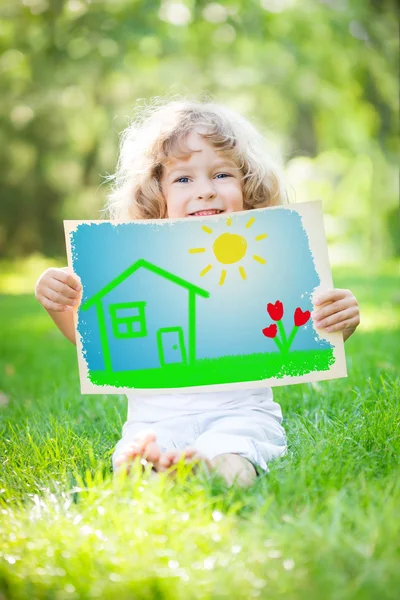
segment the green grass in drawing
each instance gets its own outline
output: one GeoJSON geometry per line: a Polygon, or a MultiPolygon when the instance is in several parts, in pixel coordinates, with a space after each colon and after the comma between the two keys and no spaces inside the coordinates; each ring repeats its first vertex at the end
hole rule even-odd
{"type": "Polygon", "coordinates": [[[157,369],[148,369],[108,373],[104,371],[89,371],[89,379],[93,384],[120,387],[151,388],[173,388],[252,381],[259,381],[274,377],[281,378],[285,376],[301,376],[311,372],[328,370],[334,362],[333,349],[320,350],[294,351],[288,357],[276,352],[270,353],[259,353],[250,355],[228,356],[215,359],[206,359],[196,360],[192,365],[178,364],[169,364],[157,369]]]}
{"type": "MultiPolygon", "coordinates": [[[[202,359],[196,359],[196,295],[208,300],[210,293],[141,258],[133,264],[83,304],[82,311],[96,307],[102,354],[104,359],[105,370],[89,370],[89,379],[93,384],[120,387],[149,388],[177,388],[263,380],[288,376],[301,376],[312,372],[329,370],[334,361],[333,349],[317,349],[289,352],[299,328],[306,324],[310,317],[310,311],[303,312],[298,306],[294,313],[294,325],[290,334],[286,334],[282,320],[284,309],[281,301],[267,305],[267,312],[274,323],[256,333],[274,340],[279,352],[257,352],[202,359]],[[103,299],[114,289],[141,267],[185,289],[188,293],[186,327],[175,325],[153,329],[153,334],[146,323],[146,301],[140,301],[103,304],[103,299]],[[152,368],[119,368],[112,358],[111,343],[113,339],[127,340],[146,337],[151,343],[154,335],[154,348],[151,352],[159,354],[152,368]],[[107,327],[107,311],[112,325],[107,327]],[[167,348],[173,349],[173,355],[167,355],[167,348]],[[175,339],[173,344],[167,345],[171,336],[175,339]]],[[[132,366],[135,365],[135,351],[132,351],[132,366]]]]}

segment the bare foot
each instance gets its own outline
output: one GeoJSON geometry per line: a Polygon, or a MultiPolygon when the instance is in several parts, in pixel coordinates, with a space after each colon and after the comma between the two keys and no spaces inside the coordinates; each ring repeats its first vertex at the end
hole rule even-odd
{"type": "Polygon", "coordinates": [[[170,470],[173,471],[173,467],[183,458],[185,464],[193,464],[193,471],[201,463],[209,469],[213,468],[211,462],[203,455],[198,452],[195,448],[189,447],[184,450],[172,449],[162,453],[161,449],[157,442],[155,432],[151,430],[141,432],[135,439],[133,443],[126,446],[122,454],[116,460],[116,466],[125,469],[128,474],[132,465],[137,457],[141,457],[144,466],[149,462],[152,466],[153,471],[162,472],[170,470]]]}
{"type": "Polygon", "coordinates": [[[183,450],[176,450],[178,449],[169,450],[162,454],[159,461],[157,471],[163,471],[170,470],[182,460],[183,457],[184,464],[191,464],[194,472],[201,463],[209,470],[213,467],[210,460],[199,452],[196,448],[189,447],[183,450]]]}
{"type": "Polygon", "coordinates": [[[125,469],[128,474],[133,463],[137,457],[141,457],[144,467],[147,463],[151,463],[154,469],[159,461],[162,454],[161,449],[156,440],[156,435],[154,431],[150,430],[141,432],[136,438],[134,442],[126,446],[120,456],[116,460],[116,466],[125,469]]]}

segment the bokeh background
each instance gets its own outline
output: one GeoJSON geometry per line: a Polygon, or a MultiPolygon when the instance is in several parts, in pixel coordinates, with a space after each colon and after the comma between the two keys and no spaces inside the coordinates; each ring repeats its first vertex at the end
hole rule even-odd
{"type": "Polygon", "coordinates": [[[0,292],[30,292],[35,279],[46,266],[66,264],[62,219],[98,219],[109,187],[104,177],[115,170],[119,136],[134,114],[135,104],[144,105],[152,96],[209,95],[252,118],[284,155],[288,177],[297,201],[322,199],[332,265],[358,265],[375,270],[399,257],[398,191],[398,10],[391,0],[152,0],[2,0],[0,8],[0,124],[0,251],[1,263],[0,292]]]}
{"type": "Polygon", "coordinates": [[[399,550],[400,531],[399,404],[400,325],[398,203],[398,7],[392,0],[0,0],[0,599],[51,598],[185,599],[222,597],[315,600],[398,600],[400,587],[399,550]],[[284,154],[288,176],[297,200],[322,199],[335,286],[352,289],[360,303],[361,325],[346,343],[347,378],[275,388],[274,397],[282,407],[289,450],[251,490],[227,490],[204,479],[187,479],[182,468],[176,480],[140,478],[141,464],[132,479],[111,479],[111,458],[128,413],[124,395],[80,395],[76,348],[64,338],[34,296],[34,283],[45,267],[66,265],[63,219],[99,219],[107,191],[105,176],[115,170],[119,135],[134,114],[134,105],[165,94],[207,94],[252,118],[284,154]]]}

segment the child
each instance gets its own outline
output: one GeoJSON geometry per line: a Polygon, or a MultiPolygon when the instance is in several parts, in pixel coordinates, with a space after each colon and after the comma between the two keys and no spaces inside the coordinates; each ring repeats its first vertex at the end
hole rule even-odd
{"type": "MultiPolygon", "coordinates": [[[[151,109],[140,121],[128,127],[123,136],[119,162],[107,208],[111,219],[194,218],[271,206],[286,202],[286,194],[280,167],[272,158],[263,138],[246,119],[221,106],[210,103],[175,101],[151,109]]],[[[229,484],[249,485],[254,481],[257,469],[268,471],[267,463],[286,452],[286,442],[280,406],[273,401],[271,388],[225,392],[185,393],[172,395],[142,396],[133,392],[128,394],[128,417],[113,456],[113,470],[128,469],[135,457],[139,456],[151,462],[155,471],[167,470],[183,456],[186,461],[203,461],[208,468],[217,470],[229,484]]],[[[36,297],[68,340],[75,344],[73,313],[80,301],[81,289],[79,279],[67,269],[48,269],[36,283],[36,297]]],[[[336,289],[320,294],[313,316],[316,326],[331,331],[342,331],[345,341],[359,325],[358,301],[350,291],[336,289]]]]}

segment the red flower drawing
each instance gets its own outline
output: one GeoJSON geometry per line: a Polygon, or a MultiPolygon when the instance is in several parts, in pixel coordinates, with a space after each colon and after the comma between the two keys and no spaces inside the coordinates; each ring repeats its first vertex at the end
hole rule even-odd
{"type": "Polygon", "coordinates": [[[275,338],[277,334],[277,327],[275,324],[271,324],[270,326],[262,330],[262,334],[263,333],[265,337],[271,338],[275,338]]]}
{"type": "Polygon", "coordinates": [[[295,309],[294,318],[294,323],[296,327],[300,327],[307,323],[307,322],[310,318],[311,314],[310,311],[305,311],[303,312],[299,307],[295,309]]]}
{"type": "Polygon", "coordinates": [[[269,303],[267,305],[267,311],[271,319],[275,320],[273,321],[278,321],[282,319],[283,315],[283,305],[281,301],[277,300],[275,304],[269,303]]]}

